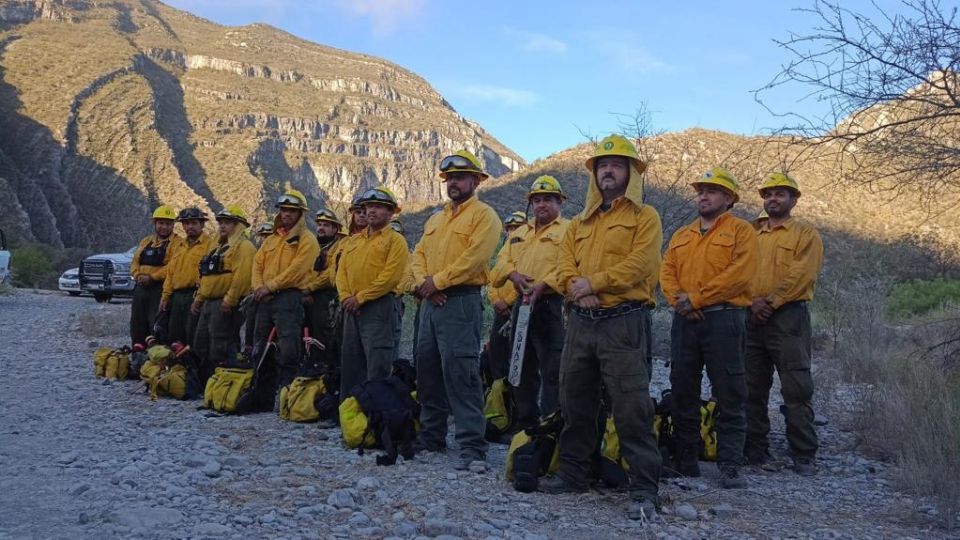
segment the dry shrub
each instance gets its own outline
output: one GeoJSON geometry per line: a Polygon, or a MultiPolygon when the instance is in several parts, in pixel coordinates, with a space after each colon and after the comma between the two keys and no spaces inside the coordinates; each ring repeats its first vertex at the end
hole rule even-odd
{"type": "Polygon", "coordinates": [[[121,335],[126,335],[129,328],[129,313],[124,311],[95,310],[97,311],[85,311],[78,314],[80,332],[87,337],[108,337],[121,335]]]}

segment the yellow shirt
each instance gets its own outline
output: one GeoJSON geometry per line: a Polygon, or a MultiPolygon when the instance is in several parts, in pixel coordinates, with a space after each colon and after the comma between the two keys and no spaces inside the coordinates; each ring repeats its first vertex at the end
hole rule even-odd
{"type": "Polygon", "coordinates": [[[184,244],[183,239],[175,234],[171,234],[166,240],[161,240],[155,233],[142,240],[134,254],[130,269],[131,275],[135,278],[141,275],[148,275],[155,281],[162,281],[166,278],[168,264],[176,255],[178,251],[184,244]],[[162,247],[166,243],[166,250],[162,265],[149,265],[140,263],[141,256],[148,247],[154,249],[162,247]]]}
{"type": "Polygon", "coordinates": [[[552,287],[558,281],[554,275],[558,267],[560,247],[570,220],[559,217],[549,224],[537,231],[534,223],[528,223],[520,227],[511,235],[503,249],[507,251],[504,263],[496,266],[491,279],[494,286],[501,286],[508,282],[509,275],[514,271],[532,277],[535,282],[546,282],[552,287]]]}
{"type": "Polygon", "coordinates": [[[187,288],[197,287],[200,281],[199,266],[200,259],[210,252],[216,243],[207,233],[201,233],[196,242],[190,245],[189,239],[183,239],[183,245],[176,255],[167,266],[167,275],[163,285],[162,300],[168,300],[174,291],[187,288]]]}
{"type": "Polygon", "coordinates": [[[769,229],[769,222],[762,223],[757,230],[759,246],[759,263],[752,289],[752,296],[769,298],[775,310],[787,302],[798,301],[809,301],[813,299],[817,276],[821,268],[823,259],[823,243],[818,233],[813,227],[790,218],[774,229],[769,229]]]}
{"type": "Polygon", "coordinates": [[[499,286],[494,285],[494,281],[504,272],[504,268],[507,262],[510,242],[516,232],[516,230],[507,237],[506,241],[497,254],[496,260],[490,275],[491,282],[487,285],[487,291],[489,302],[492,306],[501,300],[508,305],[512,305],[518,297],[516,290],[512,282],[507,281],[499,286]]]}
{"type": "Polygon", "coordinates": [[[251,282],[251,273],[256,250],[253,244],[241,232],[237,232],[228,239],[226,244],[214,244],[210,253],[217,250],[222,250],[224,273],[202,276],[196,298],[200,302],[210,299],[222,298],[224,304],[235,308],[244,297],[252,291],[251,282]]]}
{"type": "Polygon", "coordinates": [[[557,269],[547,284],[562,294],[567,295],[570,282],[574,277],[586,277],[604,309],[630,300],[655,305],[655,289],[661,262],[662,229],[659,215],[651,206],[644,204],[639,206],[626,197],[615,199],[607,212],[597,210],[585,218],[581,212],[568,223],[560,248],[557,269]]]}
{"type": "Polygon", "coordinates": [[[338,236],[328,247],[320,246],[320,252],[312,267],[306,284],[303,289],[304,292],[314,292],[321,289],[335,288],[335,284],[338,261],[342,255],[343,247],[347,244],[348,238],[342,238],[338,236]],[[317,260],[324,255],[325,250],[325,258],[323,270],[317,271],[317,260]]]}
{"type": "Polygon", "coordinates": [[[279,225],[279,217],[275,222],[275,232],[266,238],[254,258],[252,278],[252,286],[255,290],[264,285],[272,292],[293,288],[303,289],[309,280],[313,265],[319,252],[319,245],[314,235],[306,227],[302,216],[295,226],[283,235],[279,225]]]}
{"type": "Polygon", "coordinates": [[[412,266],[415,286],[420,286],[428,276],[432,276],[435,286],[440,290],[459,285],[486,285],[488,281],[488,265],[500,238],[502,227],[498,216],[492,208],[475,197],[471,197],[454,212],[452,203],[447,203],[442,210],[429,218],[424,227],[424,232],[414,251],[412,266]]]}
{"type": "Polygon", "coordinates": [[[401,280],[394,291],[396,295],[400,296],[412,293],[414,288],[414,280],[412,270],[412,253],[408,255],[407,263],[405,267],[403,276],[401,280]]]}
{"type": "Polygon", "coordinates": [[[404,237],[389,227],[385,227],[378,231],[372,232],[368,230],[344,249],[336,276],[336,287],[341,301],[352,296],[361,304],[380,298],[387,294],[394,292],[403,277],[409,255],[404,237]]]}
{"type": "Polygon", "coordinates": [[[661,288],[668,302],[675,306],[677,295],[682,292],[687,293],[694,308],[699,309],[724,303],[742,307],[750,306],[752,302],[750,287],[756,273],[758,244],[755,231],[749,222],[727,213],[721,215],[706,233],[700,234],[700,218],[674,232],[666,251],[660,277],[661,288]]]}

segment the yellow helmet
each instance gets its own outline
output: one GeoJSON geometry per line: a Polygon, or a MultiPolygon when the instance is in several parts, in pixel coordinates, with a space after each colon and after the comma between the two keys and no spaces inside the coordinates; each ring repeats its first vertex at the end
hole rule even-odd
{"type": "Polygon", "coordinates": [[[467,172],[477,174],[481,181],[489,177],[487,173],[483,171],[482,165],[479,159],[466,149],[461,149],[454,153],[443,158],[439,166],[441,179],[445,180],[447,175],[454,172],[467,172]]]}
{"type": "Polygon", "coordinates": [[[528,192],[527,199],[538,194],[547,194],[559,196],[561,200],[565,200],[566,198],[562,191],[561,185],[555,177],[547,175],[543,175],[535,179],[528,192]]]}
{"type": "Polygon", "coordinates": [[[801,195],[798,184],[794,179],[785,173],[771,173],[760,186],[759,189],[761,196],[764,189],[776,187],[783,187],[792,190],[797,198],[801,195]]]}
{"type": "Polygon", "coordinates": [[[342,224],[337,232],[337,234],[343,237],[345,237],[349,236],[349,231],[348,227],[344,224],[342,224]]]}
{"type": "Polygon", "coordinates": [[[596,160],[602,157],[609,156],[621,156],[630,159],[638,172],[643,173],[647,167],[640,158],[635,146],[626,138],[620,135],[615,134],[606,137],[597,144],[593,156],[586,160],[585,165],[589,171],[594,172],[596,160]]]}
{"type": "Polygon", "coordinates": [[[242,208],[237,205],[228,205],[214,216],[218,220],[225,219],[239,222],[248,227],[250,225],[242,208]]]}
{"type": "Polygon", "coordinates": [[[515,211],[506,217],[503,222],[503,226],[520,226],[527,223],[527,217],[525,213],[521,211],[515,211]]]}
{"type": "Polygon", "coordinates": [[[404,234],[404,229],[402,223],[397,219],[395,218],[390,221],[389,225],[392,229],[400,234],[404,234]]]}
{"type": "Polygon", "coordinates": [[[769,219],[769,215],[766,210],[761,210],[756,219],[759,220],[757,221],[762,220],[769,219]]]}
{"type": "Polygon", "coordinates": [[[328,222],[336,225],[339,229],[343,224],[336,214],[336,213],[331,210],[327,208],[322,208],[316,212],[315,218],[315,222],[328,222]]]}
{"type": "Polygon", "coordinates": [[[300,191],[296,190],[290,189],[278,198],[276,205],[279,208],[289,208],[298,209],[302,211],[308,210],[306,199],[304,195],[300,191]]]}
{"type": "Polygon", "coordinates": [[[715,167],[704,173],[699,180],[689,184],[694,187],[707,184],[720,186],[730,192],[734,198],[734,203],[739,202],[739,184],[736,178],[726,169],[719,167],[715,167]]]}
{"type": "Polygon", "coordinates": [[[260,224],[257,228],[256,233],[259,235],[269,235],[273,234],[274,230],[273,224],[268,222],[260,224]]]}
{"type": "Polygon", "coordinates": [[[397,199],[393,192],[384,186],[378,186],[364,192],[361,196],[359,202],[360,207],[369,204],[381,204],[392,207],[394,213],[399,213],[401,209],[398,204],[397,199]]]}
{"type": "Polygon", "coordinates": [[[177,214],[171,206],[167,205],[161,205],[154,211],[151,218],[155,220],[159,219],[172,220],[177,220],[177,214]]]}

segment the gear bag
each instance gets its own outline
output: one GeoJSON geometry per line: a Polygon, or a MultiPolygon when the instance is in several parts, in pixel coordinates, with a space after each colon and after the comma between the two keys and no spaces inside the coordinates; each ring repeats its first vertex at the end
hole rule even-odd
{"type": "Polygon", "coordinates": [[[554,475],[560,466],[559,447],[559,436],[563,426],[563,421],[558,410],[544,418],[539,425],[520,431],[514,435],[507,453],[505,474],[508,481],[512,482],[514,489],[521,492],[530,492],[537,491],[539,476],[554,475]]]}
{"type": "Polygon", "coordinates": [[[410,390],[398,377],[392,376],[386,378],[372,380],[359,384],[350,391],[350,396],[340,404],[339,413],[342,433],[349,448],[358,448],[358,453],[363,454],[364,448],[379,447],[385,449],[386,453],[377,457],[376,461],[378,465],[393,465],[399,454],[408,460],[413,458],[412,442],[416,435],[416,420],[419,416],[420,406],[411,395],[410,390]]]}
{"type": "Polygon", "coordinates": [[[511,387],[504,377],[493,381],[491,387],[487,390],[485,398],[484,413],[486,420],[485,439],[492,442],[499,442],[503,436],[509,432],[512,426],[513,420],[514,405],[511,387]]]}
{"type": "Polygon", "coordinates": [[[188,346],[183,346],[175,355],[172,350],[162,346],[153,346],[148,353],[149,358],[140,369],[140,376],[147,383],[150,399],[155,400],[162,395],[182,400],[198,397],[200,384],[196,368],[196,358],[188,346]]]}
{"type": "Polygon", "coordinates": [[[265,342],[258,345],[253,354],[260,357],[255,367],[245,355],[238,355],[236,362],[216,368],[204,387],[204,407],[223,413],[240,414],[273,410],[273,396],[265,393],[268,385],[258,384],[260,367],[275,350],[276,328],[272,328],[265,342]]]}
{"type": "Polygon", "coordinates": [[[126,346],[117,349],[113,349],[108,347],[100,347],[94,353],[94,372],[96,377],[118,380],[128,378],[129,366],[130,348],[126,346]]]}
{"type": "MultiPolygon", "coordinates": [[[[677,444],[674,433],[674,425],[672,421],[673,403],[672,391],[666,388],[661,394],[661,399],[656,405],[656,414],[654,424],[654,431],[658,439],[658,445],[664,464],[677,453],[677,444]]],[[[700,438],[699,459],[706,461],[717,461],[717,438],[716,423],[719,413],[717,401],[712,398],[708,400],[702,400],[700,408],[700,438]]]]}
{"type": "Polygon", "coordinates": [[[328,391],[323,377],[296,377],[290,384],[281,388],[279,396],[279,417],[285,420],[296,422],[311,422],[323,419],[335,419],[338,413],[337,397],[328,391]]]}

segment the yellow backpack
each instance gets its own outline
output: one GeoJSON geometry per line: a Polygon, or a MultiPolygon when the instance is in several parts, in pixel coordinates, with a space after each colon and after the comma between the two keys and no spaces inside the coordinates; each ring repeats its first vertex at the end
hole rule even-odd
{"type": "Polygon", "coordinates": [[[707,461],[716,461],[718,449],[717,440],[716,422],[718,414],[717,401],[712,399],[703,403],[700,409],[701,422],[700,425],[700,433],[703,446],[700,458],[707,461]]]}
{"type": "Polygon", "coordinates": [[[540,476],[555,474],[559,470],[560,462],[559,436],[562,429],[563,422],[559,412],[555,412],[543,419],[539,425],[516,433],[512,438],[507,454],[505,475],[508,481],[512,482],[515,489],[522,492],[531,492],[537,489],[540,476]]]}
{"type": "Polygon", "coordinates": [[[281,388],[279,398],[279,417],[285,420],[296,422],[311,422],[326,418],[332,418],[336,413],[336,398],[327,389],[323,378],[297,377],[288,385],[281,388]]]}
{"type": "Polygon", "coordinates": [[[185,399],[188,395],[188,375],[186,367],[181,364],[176,364],[166,369],[162,370],[159,376],[155,376],[149,381],[150,389],[150,398],[155,401],[158,396],[169,396],[178,399],[185,399]]]}
{"type": "Polygon", "coordinates": [[[94,373],[96,377],[101,378],[105,377],[106,364],[107,358],[113,353],[113,349],[106,347],[99,347],[94,353],[93,357],[94,367],[94,373]]]}
{"type": "Polygon", "coordinates": [[[339,406],[339,417],[341,429],[344,440],[349,448],[357,448],[362,446],[365,448],[373,448],[376,444],[376,436],[373,432],[368,430],[368,420],[359,403],[356,397],[351,396],[344,400],[339,406]]]}
{"type": "MultiPolygon", "coordinates": [[[[613,416],[608,414],[605,424],[605,428],[601,442],[601,454],[599,475],[601,480],[609,487],[615,488],[626,486],[629,481],[628,474],[629,466],[621,454],[619,438],[613,416]]],[[[655,427],[657,422],[655,418],[655,427]]]]}
{"type": "Polygon", "coordinates": [[[254,369],[218,367],[207,381],[204,391],[204,406],[219,412],[240,414],[249,411],[252,407],[254,374],[254,369]]]}
{"type": "Polygon", "coordinates": [[[96,377],[112,379],[123,379],[127,378],[129,369],[129,359],[130,349],[125,346],[118,349],[114,349],[107,347],[101,347],[96,350],[93,357],[94,365],[94,372],[96,377]]]}
{"type": "Polygon", "coordinates": [[[512,424],[512,403],[511,388],[504,377],[493,381],[485,396],[484,413],[486,420],[485,438],[489,441],[498,442],[501,437],[509,431],[512,424]]]}

